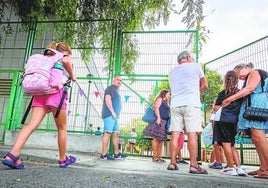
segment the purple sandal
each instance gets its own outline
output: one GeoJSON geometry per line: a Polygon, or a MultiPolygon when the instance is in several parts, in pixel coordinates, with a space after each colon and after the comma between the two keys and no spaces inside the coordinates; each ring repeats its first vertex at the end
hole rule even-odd
{"type": "Polygon", "coordinates": [[[12,160],[8,160],[6,159],[2,160],[2,164],[3,164],[13,169],[17,169],[20,170],[24,169],[24,164],[21,162],[20,164],[16,164],[19,159],[20,156],[17,157],[13,155],[13,154],[9,152],[9,153],[6,154],[4,158],[8,157],[12,160]]]}
{"type": "Polygon", "coordinates": [[[68,157],[67,155],[65,160],[59,160],[59,164],[60,166],[58,167],[62,168],[66,168],[70,165],[76,162],[76,158],[74,156],[70,156],[68,157]]]}

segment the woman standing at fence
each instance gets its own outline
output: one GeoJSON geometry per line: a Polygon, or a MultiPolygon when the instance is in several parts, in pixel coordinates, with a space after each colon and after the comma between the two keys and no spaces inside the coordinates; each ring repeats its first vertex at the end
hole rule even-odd
{"type": "MultiPolygon", "coordinates": [[[[29,123],[22,128],[19,132],[16,139],[15,143],[12,148],[11,151],[6,154],[2,163],[7,166],[14,169],[24,169],[24,165],[20,159],[20,154],[23,147],[26,142],[35,129],[37,128],[45,117],[47,113],[52,112],[55,117],[56,113],[64,91],[64,87],[56,93],[45,95],[38,96],[34,96],[32,104],[32,108],[31,117],[29,123]]],[[[59,165],[61,168],[65,168],[76,161],[76,158],[72,156],[66,156],[67,130],[67,117],[66,108],[68,97],[66,94],[66,96],[57,118],[55,118],[55,122],[58,130],[58,136],[59,158],[59,165]]],[[[48,45],[48,47],[56,50],[62,53],[64,56],[61,61],[62,65],[63,65],[65,74],[64,73],[63,83],[70,77],[72,81],[76,81],[76,77],[73,70],[72,65],[72,53],[71,49],[65,42],[61,42],[57,43],[53,42],[48,45]]],[[[50,56],[54,55],[51,50],[46,50],[44,55],[50,56]]]]}
{"type": "Polygon", "coordinates": [[[162,154],[163,141],[165,141],[167,137],[166,131],[167,121],[169,119],[170,115],[170,110],[169,103],[170,93],[169,91],[164,89],[165,90],[161,90],[155,100],[154,105],[154,111],[157,118],[156,122],[153,123],[148,125],[143,132],[144,135],[148,136],[153,137],[152,144],[153,155],[152,160],[154,162],[165,162],[165,161],[162,157],[161,158],[162,154]]]}
{"type": "MultiPolygon", "coordinates": [[[[232,102],[238,99],[246,96],[250,96],[251,100],[251,106],[255,107],[266,108],[268,107],[267,93],[268,89],[267,82],[262,88],[262,81],[261,76],[258,70],[253,70],[253,64],[251,63],[245,64],[243,63],[238,65],[234,69],[238,75],[240,80],[245,80],[245,86],[240,91],[224,100],[222,103],[223,106],[226,106],[232,102]]],[[[242,117],[245,110],[246,100],[244,100],[241,107],[239,116],[238,127],[239,130],[243,130],[250,129],[251,137],[252,137],[252,141],[256,148],[260,162],[260,167],[257,171],[248,172],[248,175],[252,175],[256,178],[268,179],[268,142],[265,134],[268,130],[268,121],[260,121],[248,120],[242,117]]]]}

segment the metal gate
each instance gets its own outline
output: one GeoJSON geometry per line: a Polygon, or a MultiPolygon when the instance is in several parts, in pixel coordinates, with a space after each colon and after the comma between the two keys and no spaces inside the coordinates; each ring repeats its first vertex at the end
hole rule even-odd
{"type": "MultiPolygon", "coordinates": [[[[94,134],[94,130],[99,126],[102,130],[103,124],[101,118],[101,110],[104,91],[114,75],[121,75],[123,78],[123,84],[120,89],[123,106],[119,122],[120,122],[121,140],[124,141],[127,149],[130,128],[135,127],[138,137],[137,149],[139,155],[143,155],[148,145],[144,142],[148,140],[141,137],[143,129],[146,125],[141,119],[144,110],[152,100],[155,95],[159,92],[159,88],[168,87],[168,83],[167,76],[172,67],[177,64],[177,57],[178,53],[184,50],[194,52],[198,61],[198,31],[167,31],[133,32],[125,32],[117,31],[114,20],[101,20],[111,25],[110,38],[111,40],[108,46],[98,46],[98,42],[95,47],[76,45],[75,39],[80,36],[73,36],[72,41],[68,40],[72,45],[74,62],[73,63],[75,71],[78,77],[77,83],[72,83],[71,96],[71,101],[68,107],[68,132],[84,134],[94,134]],[[128,54],[130,48],[133,48],[136,58],[130,59],[128,57],[134,57],[128,54]],[[102,50],[109,51],[108,55],[104,56],[100,51],[102,50]],[[86,57],[88,50],[90,55],[86,57]]],[[[9,33],[2,33],[2,38],[0,60],[1,73],[0,75],[1,83],[9,80],[7,89],[9,94],[2,94],[2,88],[1,86],[0,99],[1,104],[3,107],[1,119],[1,130],[19,130],[23,125],[19,124],[31,97],[24,95],[20,83],[25,61],[29,55],[36,53],[41,53],[49,42],[63,39],[57,32],[57,28],[71,25],[75,28],[79,28],[85,22],[91,21],[58,21],[22,23],[18,22],[1,23],[1,27],[10,27],[13,32],[9,33]],[[5,66],[8,60],[9,66],[5,66]]],[[[54,123],[53,117],[49,114],[38,128],[41,131],[56,131],[56,127],[54,123]]],[[[169,154],[167,146],[165,149],[165,155],[169,154]]],[[[2,142],[4,137],[4,131],[3,131],[2,142]]]]}

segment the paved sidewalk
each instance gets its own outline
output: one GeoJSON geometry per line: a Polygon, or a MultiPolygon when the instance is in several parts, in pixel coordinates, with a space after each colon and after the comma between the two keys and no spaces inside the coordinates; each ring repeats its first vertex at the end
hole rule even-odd
{"type": "MultiPolygon", "coordinates": [[[[75,165],[70,166],[69,168],[87,168],[93,170],[107,172],[110,174],[115,176],[122,175],[122,177],[127,174],[135,174],[146,179],[145,177],[149,176],[154,179],[146,180],[145,184],[149,182],[146,181],[152,181],[155,183],[158,181],[163,181],[163,178],[168,181],[174,183],[175,186],[166,186],[170,188],[173,187],[177,187],[177,180],[183,181],[185,184],[180,187],[244,187],[242,188],[251,187],[268,187],[268,181],[263,179],[257,179],[250,176],[243,177],[237,176],[229,176],[220,174],[219,170],[212,169],[208,168],[208,164],[204,163],[203,162],[202,167],[208,170],[208,175],[197,175],[189,173],[189,165],[185,165],[181,164],[178,165],[179,169],[178,171],[169,171],[166,169],[169,161],[168,159],[165,163],[155,163],[151,161],[151,158],[133,157],[129,157],[125,160],[105,161],[99,159],[99,153],[85,153],[71,152],[67,155],[73,155],[77,157],[77,161],[75,165]]],[[[29,148],[24,148],[21,155],[21,159],[25,161],[34,161],[38,163],[48,163],[52,165],[58,165],[58,151],[56,150],[29,148]]],[[[2,159],[6,152],[10,150],[10,148],[5,146],[0,146],[0,155],[2,159]]],[[[244,166],[249,171],[258,169],[258,167],[250,166],[244,166]]],[[[1,164],[1,170],[5,169],[5,166],[1,164]]],[[[25,165],[27,171],[27,162],[25,165]]],[[[138,186],[132,186],[135,187],[140,187],[138,186]]],[[[138,185],[136,181],[136,185],[138,185]]]]}

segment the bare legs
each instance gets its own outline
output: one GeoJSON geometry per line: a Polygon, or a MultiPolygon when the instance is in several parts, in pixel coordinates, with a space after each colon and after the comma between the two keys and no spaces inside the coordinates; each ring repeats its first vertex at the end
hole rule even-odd
{"type": "MultiPolygon", "coordinates": [[[[59,160],[61,161],[66,159],[66,155],[67,139],[67,119],[66,110],[61,110],[57,118],[55,118],[56,126],[57,124],[58,134],[58,139],[59,157],[60,158],[59,160]]],[[[55,108],[53,108],[53,115],[55,114],[57,109],[55,108]]]]}
{"type": "MultiPolygon", "coordinates": [[[[111,133],[104,132],[106,133],[103,134],[102,143],[102,152],[100,152],[104,155],[107,154],[108,150],[108,144],[110,140],[110,137],[111,133]]],[[[113,153],[118,154],[119,152],[119,137],[118,133],[114,133],[112,134],[113,136],[113,140],[112,138],[114,149],[115,152],[113,153]]]]}
{"type": "Polygon", "coordinates": [[[135,144],[134,143],[130,143],[130,153],[134,153],[135,144]]]}
{"type": "MultiPolygon", "coordinates": [[[[19,132],[17,136],[14,144],[10,152],[11,153],[16,156],[19,156],[24,145],[32,133],[38,126],[46,115],[46,110],[42,108],[38,107],[33,107],[31,117],[29,123],[22,128],[19,132]]],[[[21,161],[18,161],[18,165],[20,162],[21,161]]],[[[8,160],[8,157],[7,158],[8,160]]]]}
{"type": "Polygon", "coordinates": [[[113,139],[114,153],[117,154],[119,153],[119,134],[117,133],[113,133],[113,139]]]}
{"type": "Polygon", "coordinates": [[[162,153],[162,145],[163,141],[158,140],[157,138],[153,138],[152,143],[153,157],[156,157],[161,160],[162,158],[161,159],[162,153]]]}
{"type": "Polygon", "coordinates": [[[105,132],[103,135],[102,142],[102,152],[101,152],[104,156],[108,151],[108,141],[109,143],[111,133],[109,133],[105,132]]]}
{"type": "Polygon", "coordinates": [[[190,132],[186,134],[188,135],[188,141],[187,145],[190,157],[190,165],[195,166],[199,165],[197,163],[197,155],[198,147],[197,138],[197,134],[194,132],[190,132]]]}
{"type": "MultiPolygon", "coordinates": [[[[224,156],[222,150],[222,146],[221,146],[217,144],[213,144],[213,146],[214,158],[217,163],[223,163],[224,161],[224,156]]],[[[212,162],[214,162],[213,160],[212,162]]]]}
{"type": "Polygon", "coordinates": [[[171,161],[170,163],[174,165],[176,164],[176,157],[179,151],[178,146],[178,142],[180,134],[181,133],[177,131],[173,131],[171,136],[170,145],[170,153],[171,161]]]}
{"type": "Polygon", "coordinates": [[[260,162],[260,168],[262,171],[266,171],[264,173],[268,175],[268,143],[265,136],[265,131],[263,130],[253,129],[252,127],[251,131],[253,144],[254,142],[256,149],[256,150],[258,154],[260,162]]]}
{"type": "Polygon", "coordinates": [[[240,162],[236,148],[233,146],[231,146],[231,143],[222,143],[224,152],[227,162],[227,166],[230,168],[234,168],[234,162],[238,168],[240,166],[240,162]]]}

